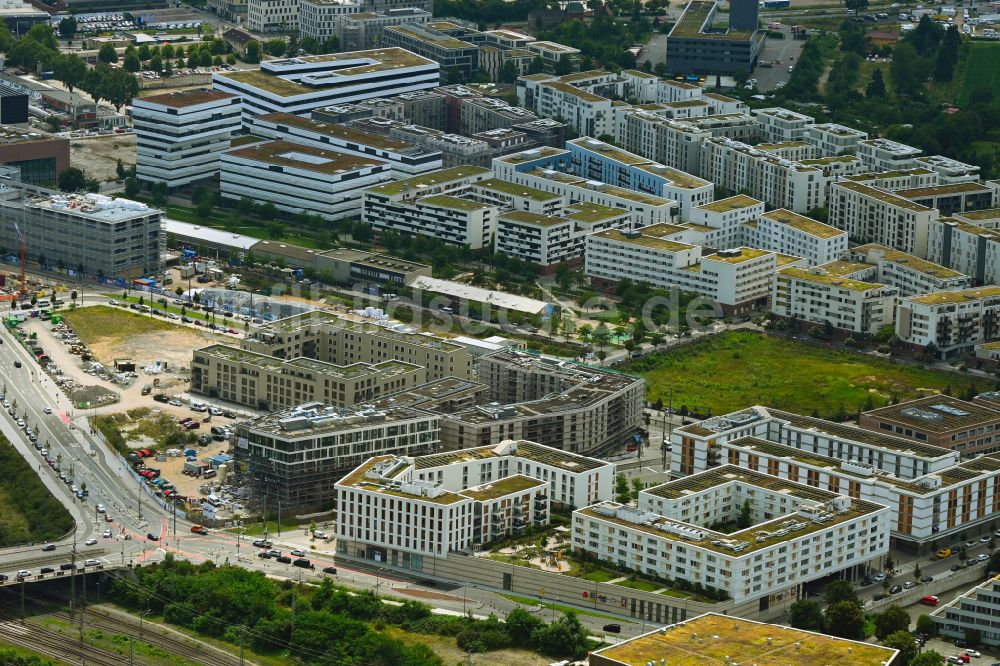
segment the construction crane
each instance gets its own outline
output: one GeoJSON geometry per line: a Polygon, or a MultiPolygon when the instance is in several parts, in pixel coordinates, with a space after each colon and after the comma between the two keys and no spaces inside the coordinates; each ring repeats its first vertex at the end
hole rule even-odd
{"type": "Polygon", "coordinates": [[[21,298],[25,297],[27,293],[25,277],[26,255],[25,246],[25,242],[23,234],[20,230],[18,225],[15,222],[15,229],[19,239],[20,245],[20,288],[19,295],[21,298]]]}

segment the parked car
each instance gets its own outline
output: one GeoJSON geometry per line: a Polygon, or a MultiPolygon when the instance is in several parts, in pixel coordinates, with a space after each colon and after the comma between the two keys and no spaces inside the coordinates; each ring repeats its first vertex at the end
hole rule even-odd
{"type": "Polygon", "coordinates": [[[872,580],[868,578],[864,578],[866,579],[861,580],[859,584],[860,586],[865,587],[869,586],[873,584],[872,580]]]}
{"type": "Polygon", "coordinates": [[[969,656],[974,658],[978,658],[982,657],[982,653],[977,650],[970,648],[965,649],[965,654],[969,656]]]}
{"type": "Polygon", "coordinates": [[[885,580],[886,576],[887,575],[883,572],[878,572],[872,579],[876,582],[881,582],[885,580]]]}
{"type": "Polygon", "coordinates": [[[991,540],[991,536],[985,535],[980,537],[979,542],[983,544],[987,544],[991,540]]]}
{"type": "Polygon", "coordinates": [[[50,567],[44,567],[42,568],[41,568],[39,573],[42,574],[54,573],[54,569],[50,567]]]}
{"type": "Polygon", "coordinates": [[[22,579],[30,577],[33,574],[28,570],[20,570],[16,572],[16,579],[22,579]]]}
{"type": "Polygon", "coordinates": [[[92,538],[85,541],[85,545],[88,546],[95,545],[97,544],[97,540],[93,538],[92,538]]]}
{"type": "Polygon", "coordinates": [[[98,560],[94,559],[88,559],[84,561],[83,566],[86,567],[95,566],[99,566],[100,562],[98,560]]]}
{"type": "Polygon", "coordinates": [[[297,557],[304,557],[305,553],[302,550],[298,549],[294,549],[290,551],[290,554],[297,557]]]}
{"type": "Polygon", "coordinates": [[[917,585],[914,581],[907,581],[903,583],[903,589],[911,589],[917,585]]]}
{"type": "Polygon", "coordinates": [[[889,593],[891,594],[895,594],[899,593],[903,590],[902,586],[898,585],[894,585],[889,589],[889,593]]]}
{"type": "Polygon", "coordinates": [[[611,633],[621,633],[621,625],[616,623],[611,624],[607,624],[603,626],[603,631],[611,633]]]}
{"type": "Polygon", "coordinates": [[[326,574],[335,575],[337,574],[337,570],[336,567],[331,566],[327,566],[322,569],[322,572],[326,574]]]}
{"type": "Polygon", "coordinates": [[[932,576],[922,576],[920,579],[920,583],[928,583],[933,581],[934,580],[932,576]]]}
{"type": "Polygon", "coordinates": [[[253,541],[252,545],[256,547],[269,548],[271,547],[272,543],[270,540],[262,539],[258,539],[253,541]]]}
{"type": "Polygon", "coordinates": [[[286,564],[290,564],[292,561],[290,557],[288,556],[279,556],[275,558],[277,562],[286,564]]]}
{"type": "Polygon", "coordinates": [[[43,546],[41,550],[45,552],[50,552],[55,550],[57,545],[53,544],[47,544],[43,546]]]}

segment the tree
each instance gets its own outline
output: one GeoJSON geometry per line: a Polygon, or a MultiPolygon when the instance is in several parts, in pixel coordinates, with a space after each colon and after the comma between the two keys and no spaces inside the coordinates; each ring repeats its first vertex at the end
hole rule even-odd
{"type": "Polygon", "coordinates": [[[800,599],[792,604],[790,611],[790,623],[792,627],[804,630],[822,632],[824,628],[824,618],[822,609],[819,603],[808,599],[800,599]]]}
{"type": "Polygon", "coordinates": [[[567,54],[563,54],[556,64],[554,70],[555,74],[560,76],[568,74],[573,71],[572,63],[567,54]]]}
{"type": "Polygon", "coordinates": [[[915,47],[908,42],[903,41],[897,45],[894,52],[890,71],[897,94],[908,95],[915,93],[926,78],[926,63],[919,55],[915,47]]]}
{"type": "Polygon", "coordinates": [[[125,55],[123,62],[123,67],[128,71],[133,73],[138,72],[141,68],[141,63],[138,56],[134,53],[129,53],[125,55]]]}
{"type": "Polygon", "coordinates": [[[106,42],[100,47],[98,54],[98,60],[103,63],[108,64],[117,63],[118,57],[115,47],[110,42],[106,42]]]}
{"type": "Polygon", "coordinates": [[[936,624],[929,615],[921,615],[917,618],[916,625],[916,632],[929,636],[936,634],[936,624]]]}
{"type": "Polygon", "coordinates": [[[169,189],[165,182],[161,181],[155,184],[152,189],[152,199],[154,206],[161,208],[166,205],[169,197],[169,189]]]}
{"type": "Polygon", "coordinates": [[[848,601],[860,607],[860,605],[855,588],[849,581],[837,580],[829,583],[826,587],[824,593],[824,599],[829,606],[843,601],[848,601]]]}
{"type": "Polygon", "coordinates": [[[616,497],[617,501],[623,504],[628,504],[631,499],[631,492],[628,480],[624,473],[619,473],[616,477],[616,497]]]}
{"type": "Polygon", "coordinates": [[[913,635],[903,629],[892,633],[883,639],[883,645],[889,648],[896,649],[900,651],[899,657],[897,663],[904,665],[909,664],[916,655],[918,650],[916,640],[913,635]]]}
{"type": "Polygon", "coordinates": [[[247,44],[245,49],[243,61],[251,64],[260,62],[261,49],[260,44],[254,40],[250,40],[247,44]]]}
{"type": "Polygon", "coordinates": [[[908,613],[897,604],[893,604],[875,616],[875,635],[882,641],[891,634],[900,631],[906,632],[909,626],[910,620],[908,613]]]}
{"type": "Polygon", "coordinates": [[[747,529],[752,525],[753,519],[753,513],[751,500],[746,499],[741,507],[739,516],[737,518],[737,525],[739,529],[747,529]]]}
{"type": "Polygon", "coordinates": [[[149,60],[148,68],[152,71],[160,74],[163,70],[163,62],[161,56],[158,54],[154,54],[149,60]]]}
{"type": "Polygon", "coordinates": [[[133,197],[139,193],[140,189],[140,185],[138,181],[135,177],[130,177],[125,179],[125,183],[124,192],[127,197],[133,197]]]}
{"type": "Polygon", "coordinates": [[[886,88],[881,68],[876,67],[873,72],[871,79],[866,89],[866,97],[870,98],[884,98],[886,95],[886,88]]]}
{"type": "Polygon", "coordinates": [[[74,89],[82,83],[87,73],[87,67],[85,62],[78,56],[74,54],[61,54],[54,60],[53,73],[55,78],[65,84],[68,90],[72,93],[74,89]]]}
{"type": "Polygon", "coordinates": [[[286,42],[282,39],[276,38],[270,40],[265,44],[264,51],[270,55],[277,57],[284,56],[287,46],[286,42]]]}
{"type": "Polygon", "coordinates": [[[101,87],[101,96],[113,105],[118,112],[122,106],[130,103],[138,94],[140,90],[139,82],[135,75],[123,68],[109,70],[103,76],[101,87]]]}
{"type": "Polygon", "coordinates": [[[517,607],[509,612],[506,618],[506,626],[508,634],[514,647],[526,648],[531,646],[531,642],[532,636],[536,630],[544,625],[544,621],[520,607],[517,607]]]}
{"type": "Polygon", "coordinates": [[[236,61],[236,56],[232,53],[230,53],[226,55],[226,64],[231,66],[236,64],[237,60],[236,61]]]}
{"type": "Polygon", "coordinates": [[[846,9],[859,13],[866,10],[869,5],[868,0],[845,0],[845,5],[846,9]]]}
{"type": "Polygon", "coordinates": [[[980,644],[982,639],[981,633],[978,629],[970,628],[966,628],[964,631],[964,639],[970,646],[974,646],[980,644]]]}
{"type": "Polygon", "coordinates": [[[928,650],[917,655],[909,662],[909,666],[945,666],[945,657],[933,650],[928,650]]]}
{"type": "Polygon", "coordinates": [[[830,635],[855,640],[863,639],[865,619],[859,604],[849,601],[839,601],[830,605],[825,612],[825,622],[827,631],[830,635]]]}
{"type": "Polygon", "coordinates": [[[532,60],[528,68],[528,73],[533,74],[542,73],[544,70],[544,62],[541,56],[535,56],[532,60]]]}
{"type": "Polygon", "coordinates": [[[935,81],[946,82],[952,79],[959,55],[959,49],[961,45],[961,37],[956,26],[952,25],[947,29],[938,49],[935,59],[934,77],[935,81]]]}
{"type": "Polygon", "coordinates": [[[68,40],[73,38],[77,31],[78,25],[76,19],[71,16],[61,19],[58,25],[59,35],[68,40]]]}
{"type": "Polygon", "coordinates": [[[501,82],[509,84],[515,83],[518,77],[518,69],[512,60],[506,60],[503,65],[500,72],[500,78],[501,82]]]}
{"type": "Polygon", "coordinates": [[[587,630],[581,623],[573,611],[568,611],[558,620],[546,626],[539,627],[533,634],[532,641],[537,649],[547,655],[559,657],[568,657],[572,659],[582,659],[587,653],[588,647],[587,630]]]}
{"type": "Polygon", "coordinates": [[[83,171],[77,167],[69,167],[58,174],[57,182],[59,189],[65,192],[76,192],[85,188],[87,183],[86,177],[83,171]]]}

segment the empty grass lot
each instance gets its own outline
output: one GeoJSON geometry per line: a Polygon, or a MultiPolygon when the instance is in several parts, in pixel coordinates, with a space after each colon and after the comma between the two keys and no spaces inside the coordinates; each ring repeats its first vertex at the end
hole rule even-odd
{"type": "Polygon", "coordinates": [[[955,394],[961,394],[974,379],[956,372],[931,370],[846,351],[836,351],[747,331],[735,331],[706,339],[679,349],[645,357],[627,364],[621,369],[643,376],[647,382],[648,400],[667,402],[672,387],[674,409],[683,407],[700,414],[724,414],[757,404],[808,415],[815,411],[825,418],[836,414],[842,404],[848,414],[856,412],[871,395],[876,406],[884,405],[894,395],[901,401],[950,387],[955,394]]]}
{"type": "Polygon", "coordinates": [[[159,332],[176,330],[180,327],[148,315],[141,315],[128,310],[102,305],[78,307],[73,310],[64,310],[60,313],[70,325],[83,343],[90,345],[99,340],[116,339],[123,340],[127,337],[159,332]]]}

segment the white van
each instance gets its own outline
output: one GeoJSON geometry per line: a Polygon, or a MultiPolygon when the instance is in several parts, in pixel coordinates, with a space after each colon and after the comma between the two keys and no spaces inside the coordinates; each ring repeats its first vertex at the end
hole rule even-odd
{"type": "Polygon", "coordinates": [[[192,401],[190,404],[190,410],[198,412],[205,412],[207,409],[205,403],[198,401],[192,401]]]}

